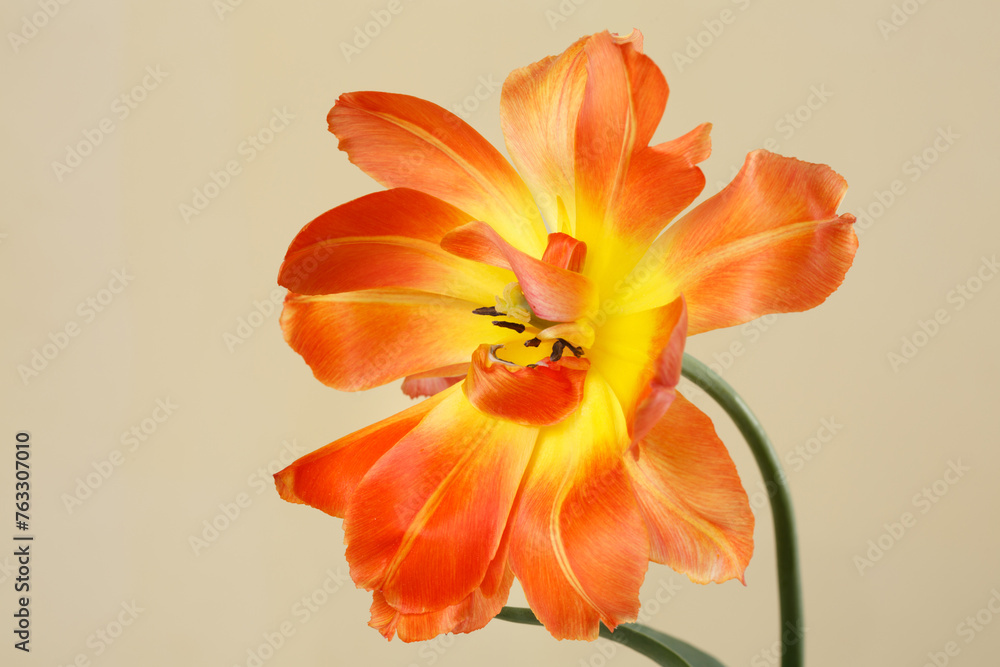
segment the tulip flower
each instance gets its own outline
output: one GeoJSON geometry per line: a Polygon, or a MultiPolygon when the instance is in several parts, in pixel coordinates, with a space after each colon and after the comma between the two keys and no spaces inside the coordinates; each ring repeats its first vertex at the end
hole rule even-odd
{"type": "Polygon", "coordinates": [[[500,100],[503,133],[512,164],[465,122],[430,101],[377,91],[343,94],[328,115],[329,127],[352,162],[387,188],[336,207],[307,224],[291,242],[278,279],[289,291],[280,321],[286,340],[323,383],[340,390],[363,390],[402,379],[403,392],[424,399],[404,411],[316,450],[275,475],[280,497],[343,518],[347,562],[355,584],[373,593],[371,623],[386,637],[412,641],[481,628],[500,612],[516,577],[537,617],[555,638],[596,639],[601,622],[609,628],[637,619],[640,588],[650,562],[667,565],[700,583],[742,580],[753,551],[754,517],[732,460],[708,417],[677,391],[686,336],[749,321],[766,314],[807,310],[823,302],[841,283],[857,248],[852,215],[836,213],[847,183],[831,169],[762,151],[752,152],[731,184],[679,218],[705,187],[699,164],[710,155],[709,123],[671,141],[650,145],[666,104],[669,89],[659,69],[642,51],[642,35],[636,31],[624,37],[604,32],[580,39],[564,52],[510,73],[500,100]]]}

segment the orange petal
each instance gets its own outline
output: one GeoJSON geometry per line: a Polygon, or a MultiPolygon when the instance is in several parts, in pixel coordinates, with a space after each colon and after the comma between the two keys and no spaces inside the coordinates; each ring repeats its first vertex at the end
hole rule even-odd
{"type": "Polygon", "coordinates": [[[653,62],[641,53],[643,35],[636,30],[625,36],[600,33],[577,41],[558,57],[550,57],[514,72],[505,81],[501,101],[501,119],[508,151],[531,188],[550,227],[593,243],[602,238],[602,218],[626,174],[631,151],[647,146],[661,118],[668,95],[667,82],[653,62]],[[589,200],[583,214],[577,209],[581,193],[589,200]],[[592,219],[585,229],[579,228],[579,215],[592,219]]]}
{"type": "Polygon", "coordinates": [[[299,294],[328,294],[373,288],[398,287],[417,289],[487,303],[513,279],[509,272],[458,258],[442,250],[437,243],[444,234],[469,220],[469,215],[438,199],[416,191],[401,188],[372,194],[347,203],[323,214],[304,227],[291,244],[279,274],[279,284],[299,294]]]}
{"type": "Polygon", "coordinates": [[[676,156],[691,165],[696,165],[707,159],[711,153],[711,141],[710,134],[712,127],[712,123],[703,123],[679,138],[650,147],[653,151],[676,156]]]}
{"type": "Polygon", "coordinates": [[[411,642],[428,640],[445,633],[468,633],[482,628],[500,612],[506,602],[514,577],[508,566],[505,570],[504,584],[502,591],[487,597],[479,587],[458,604],[447,607],[443,610],[418,614],[403,614],[388,604],[381,592],[377,591],[373,592],[372,617],[369,625],[377,630],[390,641],[396,634],[403,642],[411,642]]]}
{"type": "MultiPolygon", "coordinates": [[[[634,30],[626,36],[611,34],[612,40],[617,47],[625,65],[631,113],[635,119],[635,145],[646,146],[652,138],[664,112],[669,93],[668,85],[662,73],[652,60],[642,53],[643,37],[640,31],[634,30]]],[[[595,85],[600,85],[602,81],[596,81],[595,85]]]]}
{"type": "Polygon", "coordinates": [[[405,614],[433,612],[461,602],[484,581],[491,561],[495,558],[514,498],[537,437],[538,429],[487,417],[471,406],[461,392],[449,392],[449,396],[373,466],[355,490],[343,525],[352,578],[359,587],[381,591],[389,605],[405,614]]]}
{"type": "Polygon", "coordinates": [[[542,257],[543,262],[574,272],[580,272],[584,266],[587,248],[586,244],[565,233],[553,233],[548,236],[547,246],[542,257]]]}
{"type": "Polygon", "coordinates": [[[372,466],[403,437],[411,431],[446,395],[440,394],[436,397],[421,402],[391,417],[346,436],[300,458],[274,476],[277,489],[281,498],[289,502],[309,505],[331,515],[343,518],[354,489],[372,466]]]}
{"type": "Polygon", "coordinates": [[[482,584],[456,605],[452,605],[441,610],[419,614],[405,614],[390,606],[380,591],[373,592],[372,619],[369,625],[377,629],[389,640],[397,633],[404,642],[427,640],[444,633],[468,633],[482,628],[500,611],[507,600],[514,576],[508,564],[509,542],[510,531],[508,526],[482,584]]]}
{"type": "Polygon", "coordinates": [[[558,423],[576,410],[582,398],[584,381],[591,362],[568,355],[553,363],[546,363],[532,367],[521,366],[496,360],[489,345],[481,345],[474,354],[463,389],[471,404],[485,414],[521,424],[539,426],[558,423]]]}
{"type": "Polygon", "coordinates": [[[545,244],[545,227],[528,189],[517,173],[494,147],[461,119],[435,104],[411,96],[377,92],[356,92],[342,95],[328,115],[329,129],[340,138],[339,147],[348,153],[351,160],[386,187],[410,187],[437,197],[467,212],[471,219],[486,221],[497,229],[519,249],[540,256],[545,244]]]}
{"type": "MultiPolygon", "coordinates": [[[[614,201],[607,221],[610,233],[627,238],[638,252],[644,252],[660,232],[700,194],[705,185],[705,176],[691,159],[699,157],[694,146],[683,142],[688,135],[672,142],[638,150],[634,153],[622,185],[621,195],[614,201]]],[[[709,142],[707,131],[698,133],[701,128],[710,127],[707,123],[691,133],[704,142],[709,142]]],[[[639,255],[635,255],[632,262],[638,259],[639,255]]]]}
{"type": "Polygon", "coordinates": [[[571,233],[573,228],[560,225],[559,201],[570,208],[564,221],[572,221],[575,204],[574,183],[574,159],[575,127],[586,81],[584,47],[589,38],[581,38],[560,55],[548,57],[531,65],[512,71],[503,84],[500,105],[501,123],[509,155],[529,186],[542,213],[552,229],[571,233]]]}
{"type": "Polygon", "coordinates": [[[368,290],[341,294],[321,296],[288,295],[281,318],[281,324],[287,343],[304,358],[320,381],[337,389],[354,391],[372,388],[400,378],[453,364],[468,363],[472,353],[481,343],[500,344],[512,339],[513,332],[493,326],[489,318],[475,315],[471,312],[482,304],[448,297],[407,290],[368,290]]]}
{"type": "Polygon", "coordinates": [[[593,36],[585,45],[587,82],[576,127],[575,175],[577,214],[576,236],[586,242],[600,238],[605,216],[615,199],[622,194],[623,180],[629,169],[633,151],[646,147],[661,118],[668,94],[667,84],[661,72],[649,58],[639,52],[631,42],[620,44],[605,32],[593,36]]]}
{"type": "Polygon", "coordinates": [[[482,222],[471,222],[450,232],[441,240],[441,247],[458,256],[513,270],[522,292],[537,317],[555,322],[573,321],[582,318],[596,310],[597,294],[593,284],[583,275],[542,261],[524,253],[513,247],[488,225],[482,222]]]}
{"type": "Polygon", "coordinates": [[[743,168],[731,184],[670,227],[655,243],[624,284],[633,290],[624,306],[634,312],[669,302],[683,291],[689,312],[689,334],[740,324],[768,313],[803,311],[820,304],[839,286],[852,262],[857,246],[852,214],[837,215],[836,210],[846,190],[846,181],[827,166],[802,162],[760,150],[749,154],[743,168]]]}
{"type": "Polygon", "coordinates": [[[621,455],[629,445],[624,419],[611,388],[596,373],[589,373],[580,411],[556,426],[543,428],[512,517],[511,565],[539,619],[556,638],[596,639],[600,620],[612,630],[620,623],[635,620],[639,607],[638,595],[648,563],[649,543],[621,455]]]}
{"type": "Polygon", "coordinates": [[[691,203],[704,186],[704,176],[694,163],[706,153],[707,133],[696,131],[681,139],[651,148],[647,146],[660,120],[668,95],[668,87],[660,69],[632,43],[621,44],[605,35],[597,35],[586,45],[588,82],[577,125],[576,165],[576,235],[593,249],[585,272],[604,294],[612,292],[617,282],[629,272],[669,221],[691,203]]]}
{"type": "Polygon", "coordinates": [[[667,409],[669,396],[662,390],[675,386],[679,379],[680,366],[683,355],[686,329],[686,311],[683,297],[679,297],[666,306],[633,314],[612,316],[597,330],[596,341],[588,354],[594,369],[601,374],[615,392],[633,437],[639,437],[635,434],[638,406],[645,400],[642,412],[642,428],[648,428],[648,421],[652,417],[654,422],[659,415],[654,413],[660,408],[667,409]]]}
{"type": "Polygon", "coordinates": [[[626,456],[626,463],[650,537],[650,559],[670,566],[698,583],[719,582],[734,578],[742,581],[745,569],[752,555],[754,518],[734,465],[708,417],[678,393],[670,408],[644,439],[633,447],[634,456],[626,456]]]}
{"type": "Polygon", "coordinates": [[[449,231],[473,219],[465,212],[437,198],[419,191],[407,188],[395,188],[369,194],[350,201],[324,213],[303,227],[293,240],[288,250],[290,254],[321,242],[339,238],[360,237],[402,236],[437,243],[449,231]]]}

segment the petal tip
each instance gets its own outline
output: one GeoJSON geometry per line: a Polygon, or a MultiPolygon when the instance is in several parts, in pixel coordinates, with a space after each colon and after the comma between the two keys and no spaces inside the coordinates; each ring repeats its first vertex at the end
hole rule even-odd
{"type": "Polygon", "coordinates": [[[273,475],[274,480],[277,491],[281,499],[296,504],[306,504],[303,500],[299,498],[295,491],[295,473],[294,466],[289,466],[273,475]]]}

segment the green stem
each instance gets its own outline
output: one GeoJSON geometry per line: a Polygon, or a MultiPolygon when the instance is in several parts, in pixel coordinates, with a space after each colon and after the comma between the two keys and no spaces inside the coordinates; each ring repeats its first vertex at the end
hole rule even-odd
{"type": "Polygon", "coordinates": [[[782,648],[782,667],[801,667],[804,663],[804,648],[803,635],[805,631],[796,534],[790,491],[777,455],[760,423],[745,403],[728,384],[705,364],[685,353],[683,365],[683,375],[703,389],[728,413],[750,446],[762,475],[769,496],[775,533],[780,612],[779,634],[782,648]],[[791,639],[786,640],[786,632],[791,639]]]}
{"type": "MultiPolygon", "coordinates": [[[[613,633],[602,624],[600,628],[600,636],[624,645],[642,655],[648,657],[662,667],[692,667],[690,662],[684,659],[679,652],[668,646],[666,642],[658,641],[642,631],[646,628],[637,624],[621,624],[613,633]]],[[[519,624],[542,625],[530,609],[511,607],[504,607],[496,618],[519,624]]],[[[693,648],[676,640],[672,640],[679,644],[693,648]]]]}
{"type": "MultiPolygon", "coordinates": [[[[789,489],[777,455],[761,425],[746,404],[724,380],[703,363],[685,353],[682,374],[704,390],[726,411],[750,446],[762,475],[770,500],[775,531],[780,609],[780,633],[782,650],[782,667],[801,667],[804,663],[803,612],[796,533],[789,489]]],[[[601,626],[601,636],[627,646],[648,657],[662,667],[681,665],[719,665],[718,661],[688,644],[642,625],[629,623],[621,626],[613,633],[601,626]]],[[[505,606],[497,618],[518,623],[540,624],[530,610],[505,606]]]]}

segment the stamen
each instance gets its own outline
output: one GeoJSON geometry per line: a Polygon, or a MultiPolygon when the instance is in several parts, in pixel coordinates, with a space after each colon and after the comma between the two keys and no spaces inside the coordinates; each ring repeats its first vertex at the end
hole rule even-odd
{"type": "Polygon", "coordinates": [[[566,344],[562,339],[557,339],[552,348],[552,352],[550,356],[550,362],[556,362],[560,360],[564,349],[566,344]]]}
{"type": "Polygon", "coordinates": [[[557,343],[558,342],[563,342],[568,349],[573,353],[575,357],[579,357],[583,356],[584,352],[583,348],[574,345],[562,339],[558,339],[557,343]]]}
{"type": "Polygon", "coordinates": [[[520,334],[524,332],[526,328],[525,324],[518,323],[494,320],[492,324],[499,327],[511,329],[515,331],[520,334]]]}
{"type": "Polygon", "coordinates": [[[593,346],[595,339],[595,330],[589,323],[581,321],[556,324],[548,327],[539,332],[538,337],[544,341],[548,340],[561,339],[568,343],[584,348],[593,346]]]}
{"type": "Polygon", "coordinates": [[[537,337],[533,338],[528,340],[524,342],[524,346],[529,347],[538,347],[542,341],[537,337]]]}
{"type": "Polygon", "coordinates": [[[506,316],[506,313],[500,312],[493,305],[488,307],[483,307],[477,308],[473,310],[473,314],[482,315],[486,315],[495,317],[502,316],[506,316]]]}
{"type": "Polygon", "coordinates": [[[505,313],[507,318],[526,323],[530,323],[532,318],[532,311],[517,282],[512,282],[505,286],[503,294],[495,297],[497,309],[505,313]]]}

